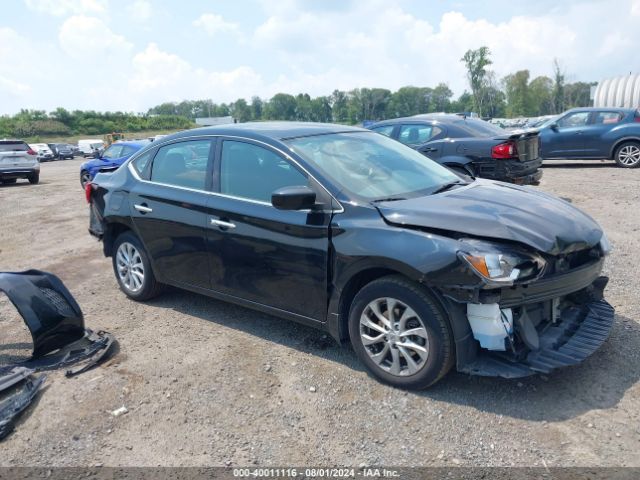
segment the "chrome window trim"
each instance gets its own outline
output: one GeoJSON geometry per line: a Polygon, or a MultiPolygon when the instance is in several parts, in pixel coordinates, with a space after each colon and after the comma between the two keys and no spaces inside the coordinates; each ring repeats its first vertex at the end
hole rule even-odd
{"type": "MultiPolygon", "coordinates": [[[[268,149],[274,150],[296,165],[299,168],[309,177],[313,179],[329,196],[338,206],[338,208],[328,209],[335,213],[344,213],[344,208],[342,205],[321,182],[297,161],[287,153],[265,142],[247,137],[218,134],[210,135],[195,135],[187,137],[181,137],[177,139],[173,139],[160,143],[152,142],[153,146],[159,148],[174,143],[178,143],[182,141],[193,141],[194,139],[211,138],[225,138],[243,140],[263,145],[268,149]]],[[[132,156],[128,162],[127,167],[132,174],[138,181],[163,186],[170,187],[192,192],[203,193],[226,198],[244,201],[250,203],[269,206],[275,208],[271,203],[262,201],[210,191],[196,189],[142,179],[132,164],[141,154],[132,156]]],[[[303,212],[308,210],[299,210],[303,212]]]]}

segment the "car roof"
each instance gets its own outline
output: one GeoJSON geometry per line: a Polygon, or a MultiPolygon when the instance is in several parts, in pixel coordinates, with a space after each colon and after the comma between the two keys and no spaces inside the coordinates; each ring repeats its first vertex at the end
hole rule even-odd
{"type": "Polygon", "coordinates": [[[443,124],[449,124],[455,121],[468,120],[480,120],[455,114],[420,114],[412,116],[390,119],[377,122],[369,127],[370,128],[378,126],[405,123],[419,123],[422,121],[431,123],[432,122],[437,122],[443,124]]]}
{"type": "Polygon", "coordinates": [[[188,137],[200,135],[223,135],[236,136],[240,135],[248,138],[263,139],[282,140],[299,137],[348,132],[369,132],[364,128],[335,124],[307,122],[271,121],[266,122],[252,122],[205,127],[191,129],[176,133],[160,139],[161,143],[184,137],[188,137]]]}

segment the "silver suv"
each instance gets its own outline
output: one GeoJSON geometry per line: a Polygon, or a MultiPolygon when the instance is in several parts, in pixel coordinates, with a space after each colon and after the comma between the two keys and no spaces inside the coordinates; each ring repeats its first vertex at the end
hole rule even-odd
{"type": "Polygon", "coordinates": [[[0,139],[0,182],[5,183],[15,183],[18,178],[23,178],[28,179],[31,184],[36,184],[39,182],[40,164],[37,158],[37,153],[32,149],[23,140],[14,140],[0,139]]]}

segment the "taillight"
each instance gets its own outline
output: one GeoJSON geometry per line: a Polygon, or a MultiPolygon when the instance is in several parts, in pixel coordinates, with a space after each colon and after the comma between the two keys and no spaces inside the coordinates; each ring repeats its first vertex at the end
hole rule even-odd
{"type": "Polygon", "coordinates": [[[37,155],[37,152],[30,148],[27,150],[27,154],[32,155],[37,155]]]}
{"type": "Polygon", "coordinates": [[[497,159],[505,159],[512,158],[517,156],[517,148],[515,142],[509,141],[492,147],[492,158],[497,159]]]}
{"type": "Polygon", "coordinates": [[[91,181],[90,183],[89,181],[85,186],[85,196],[87,203],[91,203],[92,185],[91,181]]]}
{"type": "Polygon", "coordinates": [[[640,123],[640,115],[636,115],[634,118],[634,121],[638,123],[640,123]]]}

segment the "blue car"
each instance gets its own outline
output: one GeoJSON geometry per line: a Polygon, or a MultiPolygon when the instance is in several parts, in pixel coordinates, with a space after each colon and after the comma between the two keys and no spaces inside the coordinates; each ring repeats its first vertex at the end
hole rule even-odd
{"type": "Polygon", "coordinates": [[[80,179],[82,187],[85,188],[87,183],[91,181],[99,171],[116,169],[135,153],[150,143],[148,140],[137,140],[135,141],[120,141],[108,147],[99,158],[92,159],[83,163],[80,168],[80,179]]]}
{"type": "Polygon", "coordinates": [[[571,109],[555,119],[551,120],[539,127],[540,152],[543,159],[613,159],[622,168],[635,168],[640,167],[640,111],[635,109],[590,107],[571,109]]]}

